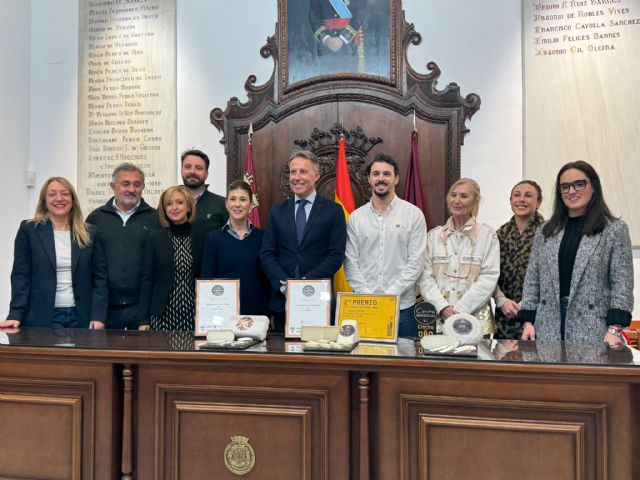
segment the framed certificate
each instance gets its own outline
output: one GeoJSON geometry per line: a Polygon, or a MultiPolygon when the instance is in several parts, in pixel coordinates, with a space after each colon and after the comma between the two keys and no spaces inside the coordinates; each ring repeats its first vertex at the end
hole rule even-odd
{"type": "Polygon", "coordinates": [[[361,341],[396,343],[398,335],[399,309],[399,295],[340,293],[339,292],[337,300],[336,323],[341,324],[343,320],[356,320],[361,341]]]}
{"type": "Polygon", "coordinates": [[[240,280],[196,280],[196,308],[195,331],[195,336],[204,336],[208,330],[224,328],[226,320],[232,315],[238,315],[240,303],[239,299],[240,285],[240,280]]]}
{"type": "Polygon", "coordinates": [[[304,325],[317,326],[328,326],[330,322],[331,294],[331,282],[327,279],[320,280],[288,280],[287,285],[286,317],[285,330],[285,337],[290,338],[299,338],[301,334],[301,327],[304,325]]]}

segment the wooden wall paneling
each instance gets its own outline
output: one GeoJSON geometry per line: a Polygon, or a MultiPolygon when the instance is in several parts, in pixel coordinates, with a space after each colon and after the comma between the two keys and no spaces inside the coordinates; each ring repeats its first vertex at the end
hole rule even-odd
{"type": "Polygon", "coordinates": [[[111,364],[59,364],[54,361],[40,361],[3,358],[0,368],[0,442],[4,447],[0,451],[0,478],[75,479],[90,479],[105,480],[119,478],[118,466],[120,455],[115,439],[119,412],[117,384],[111,364]]]}
{"type": "Polygon", "coordinates": [[[537,478],[541,479],[556,478],[579,480],[586,478],[584,468],[584,426],[578,423],[529,422],[511,419],[498,420],[452,417],[425,416],[421,417],[418,445],[419,457],[417,474],[407,478],[440,479],[444,480],[475,477],[480,472],[479,476],[485,478],[501,478],[508,472],[509,476],[520,478],[537,478]],[[472,448],[475,461],[466,462],[460,461],[472,448]],[[549,462],[541,462],[540,458],[547,458],[549,462]],[[523,454],[523,449],[529,453],[523,454]]]}
{"type": "Polygon", "coordinates": [[[561,478],[574,479],[603,478],[594,472],[605,472],[606,452],[606,405],[595,404],[487,399],[407,395],[402,397],[404,456],[407,473],[405,478],[466,478],[480,470],[485,478],[498,478],[506,472],[519,478],[561,478]],[[465,452],[473,452],[474,462],[456,462],[460,457],[465,458],[465,452]]]}
{"type": "Polygon", "coordinates": [[[0,473],[3,478],[24,478],[29,477],[46,479],[67,478],[73,480],[80,480],[82,473],[81,457],[83,436],[82,431],[82,397],[70,395],[61,396],[56,394],[36,395],[20,393],[21,394],[0,394],[0,404],[2,423],[0,427],[0,437],[9,441],[3,448],[0,457],[0,473]],[[22,457],[26,452],[32,452],[34,456],[22,457]]]}
{"type": "Polygon", "coordinates": [[[347,373],[328,373],[296,371],[286,373],[261,369],[259,373],[247,368],[210,369],[190,368],[177,364],[169,368],[145,366],[139,367],[138,424],[138,479],[182,479],[195,480],[208,478],[227,479],[237,478],[224,464],[224,452],[234,436],[246,437],[255,454],[255,464],[249,478],[258,479],[321,479],[348,478],[350,466],[349,443],[349,386],[347,373]]]}
{"type": "Polygon", "coordinates": [[[499,375],[479,378],[433,371],[426,377],[379,373],[377,395],[385,400],[378,408],[378,433],[374,439],[380,452],[377,464],[379,468],[373,478],[440,479],[468,478],[472,471],[475,479],[519,478],[529,480],[545,480],[549,478],[577,478],[589,480],[632,479],[638,461],[630,461],[636,441],[632,429],[615,427],[637,421],[635,410],[628,410],[635,397],[635,387],[602,381],[595,378],[578,380],[567,375],[555,378],[535,375],[518,377],[499,375]]]}

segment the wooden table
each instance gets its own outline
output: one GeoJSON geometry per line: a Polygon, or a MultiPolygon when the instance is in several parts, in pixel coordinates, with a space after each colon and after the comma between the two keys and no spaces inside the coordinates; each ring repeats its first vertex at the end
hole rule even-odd
{"type": "Polygon", "coordinates": [[[423,358],[411,342],[403,340],[396,346],[361,346],[351,354],[311,354],[299,352],[299,345],[274,336],[264,344],[243,352],[199,352],[192,335],[146,332],[23,329],[0,340],[0,367],[0,479],[238,479],[224,463],[247,470],[252,458],[255,464],[243,478],[272,480],[331,479],[525,480],[588,479],[632,480],[640,478],[637,456],[640,428],[638,417],[640,370],[632,364],[629,352],[613,352],[599,345],[544,344],[529,342],[482,343],[478,359],[423,358]]]}

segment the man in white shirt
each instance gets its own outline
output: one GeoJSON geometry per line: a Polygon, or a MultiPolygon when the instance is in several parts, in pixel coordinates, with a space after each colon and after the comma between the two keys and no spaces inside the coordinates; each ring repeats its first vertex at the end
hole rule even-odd
{"type": "Polygon", "coordinates": [[[413,312],[416,296],[416,282],[423,270],[425,259],[427,231],[426,222],[422,211],[413,205],[397,197],[395,188],[399,181],[399,167],[394,159],[386,155],[378,154],[368,166],[366,171],[373,194],[369,202],[353,212],[348,220],[345,271],[348,282],[355,293],[399,294],[400,312],[399,337],[415,338],[417,330],[413,312]]]}

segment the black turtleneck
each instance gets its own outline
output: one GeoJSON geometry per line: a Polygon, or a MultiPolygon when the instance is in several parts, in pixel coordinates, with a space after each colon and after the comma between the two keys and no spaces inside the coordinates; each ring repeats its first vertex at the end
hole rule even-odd
{"type": "Polygon", "coordinates": [[[170,223],[169,228],[172,235],[179,236],[187,236],[191,234],[192,224],[187,222],[180,224],[176,224],[170,223]]]}
{"type": "Polygon", "coordinates": [[[579,217],[569,218],[565,226],[564,233],[560,244],[558,256],[560,281],[560,298],[569,296],[572,276],[576,256],[583,234],[583,228],[585,219],[584,215],[579,217]]]}

